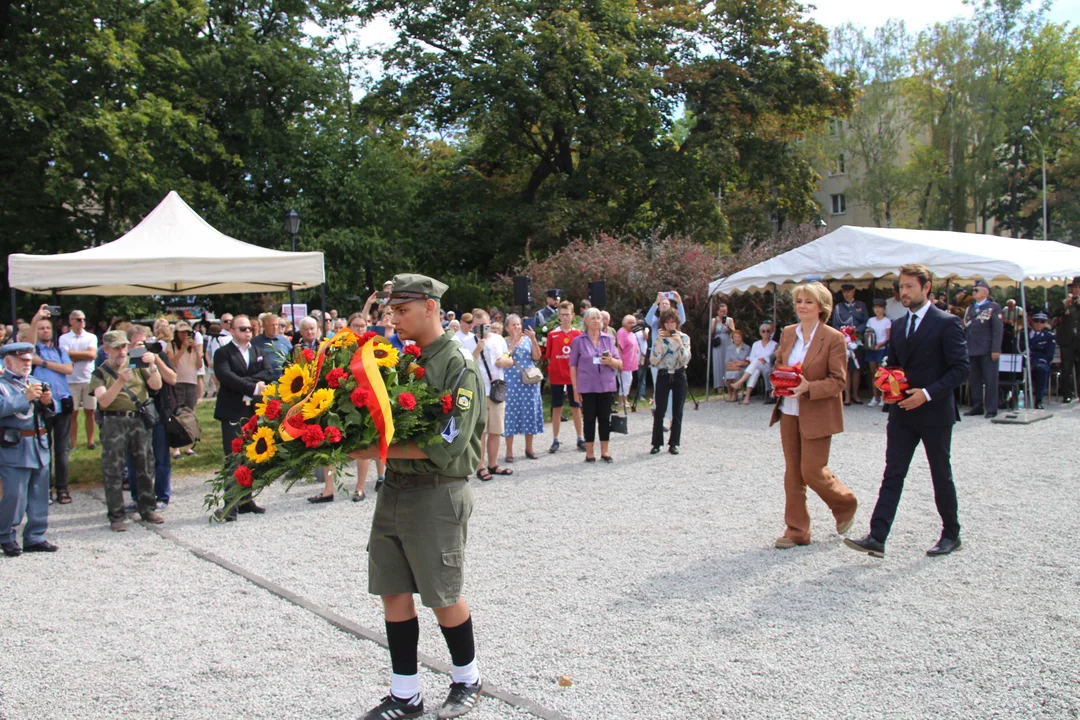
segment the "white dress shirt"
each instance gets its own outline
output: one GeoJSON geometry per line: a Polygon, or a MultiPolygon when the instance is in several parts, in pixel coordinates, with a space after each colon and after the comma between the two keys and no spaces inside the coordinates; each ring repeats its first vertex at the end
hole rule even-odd
{"type": "MultiPolygon", "coordinates": [[[[786,361],[787,366],[793,366],[797,363],[803,362],[817,330],[820,325],[820,320],[815,326],[808,339],[804,340],[801,322],[796,327],[796,334],[797,338],[786,361]]],[[[784,414],[798,416],[799,414],[799,399],[791,396],[784,396],[781,405],[781,409],[784,414]]]]}
{"type": "MultiPolygon", "coordinates": [[[[911,333],[911,316],[915,315],[915,322],[914,331],[916,331],[925,317],[931,305],[928,300],[921,308],[913,312],[909,310],[904,319],[905,323],[905,337],[911,333]]],[[[932,399],[928,391],[922,387],[922,391],[928,402],[932,399]]],[[[890,362],[895,362],[895,359],[890,358],[890,362]]]]}

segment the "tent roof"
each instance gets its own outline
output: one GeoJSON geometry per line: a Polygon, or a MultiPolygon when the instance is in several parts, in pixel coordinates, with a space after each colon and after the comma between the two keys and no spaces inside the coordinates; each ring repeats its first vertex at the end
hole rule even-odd
{"type": "Polygon", "coordinates": [[[273,250],[242,242],[220,233],[188,206],[175,191],[170,191],[163,201],[129,232],[113,242],[73,253],[44,256],[13,254],[8,257],[9,285],[19,290],[44,293],[103,295],[183,295],[281,291],[293,287],[298,289],[320,285],[325,280],[322,252],[289,252],[273,250]]]}
{"type": "Polygon", "coordinates": [[[1059,285],[1080,273],[1080,248],[1054,242],[1016,239],[966,233],[844,226],[804,246],[787,252],[727,277],[714,280],[709,287],[710,295],[769,289],[770,285],[790,286],[811,277],[825,281],[842,279],[865,284],[874,279],[894,277],[899,266],[910,263],[927,265],[937,278],[982,279],[993,285],[1010,285],[1025,279],[1030,287],[1059,285]]]}

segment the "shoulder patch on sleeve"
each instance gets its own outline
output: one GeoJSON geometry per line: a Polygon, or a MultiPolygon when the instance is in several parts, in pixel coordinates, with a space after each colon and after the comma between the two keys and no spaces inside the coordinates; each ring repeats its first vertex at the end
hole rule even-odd
{"type": "Polygon", "coordinates": [[[456,395],[455,403],[458,408],[463,411],[468,411],[471,407],[473,396],[473,391],[463,388],[459,388],[456,395]]]}

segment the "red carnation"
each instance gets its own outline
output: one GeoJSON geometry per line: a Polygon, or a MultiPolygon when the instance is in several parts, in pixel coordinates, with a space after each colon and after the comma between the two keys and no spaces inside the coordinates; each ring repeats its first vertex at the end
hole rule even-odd
{"type": "Polygon", "coordinates": [[[287,417],[285,423],[294,430],[302,430],[305,426],[303,416],[301,412],[297,412],[287,417]]]}
{"type": "Polygon", "coordinates": [[[449,414],[453,410],[454,404],[453,398],[451,394],[446,394],[441,397],[442,409],[443,414],[449,414]]]}
{"type": "Polygon", "coordinates": [[[334,368],[328,372],[326,379],[328,387],[335,389],[339,387],[342,380],[344,380],[348,375],[342,368],[334,368]]]}
{"type": "Polygon", "coordinates": [[[302,433],[301,438],[307,448],[316,448],[324,442],[325,435],[321,427],[313,424],[314,425],[307,425],[302,433]]]}
{"type": "Polygon", "coordinates": [[[267,420],[276,420],[281,414],[281,400],[273,399],[268,401],[264,415],[267,420]]]}
{"type": "Polygon", "coordinates": [[[243,438],[234,438],[231,443],[231,447],[232,453],[236,454],[241,452],[243,448],[243,438]]]}
{"type": "Polygon", "coordinates": [[[258,417],[253,415],[241,428],[243,436],[249,437],[253,434],[257,426],[258,417]]]}
{"type": "Polygon", "coordinates": [[[417,367],[414,371],[414,375],[417,380],[421,379],[426,375],[426,370],[422,367],[417,367]]]}
{"type": "Polygon", "coordinates": [[[404,352],[411,355],[415,357],[419,357],[422,351],[420,347],[416,345],[408,345],[404,347],[404,352]]]}
{"type": "Polygon", "coordinates": [[[399,395],[398,400],[399,405],[406,411],[413,410],[416,406],[416,399],[414,395],[408,392],[404,392],[399,395]]]}
{"type": "Polygon", "coordinates": [[[233,474],[238,484],[243,487],[251,487],[253,483],[253,479],[252,470],[248,467],[244,465],[240,465],[233,474]]]}
{"type": "Polygon", "coordinates": [[[315,360],[315,352],[309,348],[302,348],[302,356],[305,362],[309,363],[315,360]]]}
{"type": "Polygon", "coordinates": [[[378,336],[377,332],[371,331],[367,331],[360,336],[359,337],[359,345],[362,346],[364,345],[372,339],[378,336]]]}
{"type": "Polygon", "coordinates": [[[366,389],[358,386],[350,395],[351,400],[354,405],[361,408],[366,407],[370,397],[370,392],[366,389]]]}
{"type": "Polygon", "coordinates": [[[339,429],[334,426],[327,426],[325,433],[325,437],[328,442],[332,444],[340,443],[342,439],[342,435],[339,429]]]}

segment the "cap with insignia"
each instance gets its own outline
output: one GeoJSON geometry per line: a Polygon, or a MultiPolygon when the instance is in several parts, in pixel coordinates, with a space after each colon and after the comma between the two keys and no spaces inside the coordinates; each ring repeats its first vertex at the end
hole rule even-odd
{"type": "Polygon", "coordinates": [[[873,305],[877,306],[886,307],[888,302],[884,299],[879,298],[873,300],[873,305]]]}
{"type": "Polygon", "coordinates": [[[16,342],[0,347],[0,357],[13,356],[19,356],[27,354],[33,355],[35,349],[33,344],[26,342],[16,342]]]}
{"type": "Polygon", "coordinates": [[[1032,321],[1040,321],[1044,322],[1048,321],[1048,315],[1044,312],[1040,311],[1036,312],[1032,315],[1032,321]]]}
{"type": "Polygon", "coordinates": [[[556,299],[560,298],[562,295],[562,290],[555,288],[547,290],[546,295],[548,297],[556,299]]]}
{"type": "Polygon", "coordinates": [[[856,289],[854,285],[850,283],[845,283],[841,285],[841,290],[847,291],[848,290],[854,290],[856,289]]]}
{"type": "Polygon", "coordinates": [[[394,305],[420,300],[432,299],[439,301],[448,289],[447,285],[432,278],[419,274],[407,273],[396,275],[393,280],[393,290],[389,297],[389,304],[394,305]]]}
{"type": "Polygon", "coordinates": [[[983,280],[976,280],[974,283],[973,288],[984,288],[990,291],[990,286],[983,280]]]}
{"type": "Polygon", "coordinates": [[[115,330],[104,333],[102,344],[103,346],[112,347],[118,347],[129,344],[129,341],[125,332],[120,330],[115,330]]]}

